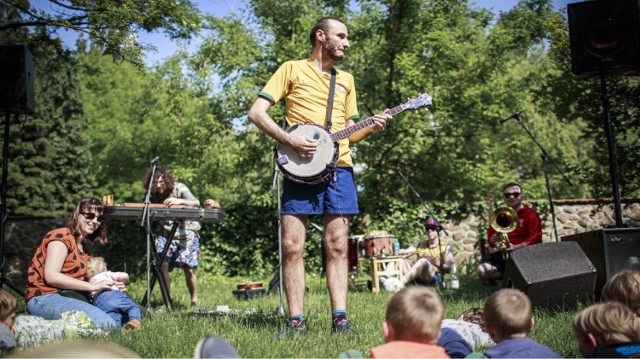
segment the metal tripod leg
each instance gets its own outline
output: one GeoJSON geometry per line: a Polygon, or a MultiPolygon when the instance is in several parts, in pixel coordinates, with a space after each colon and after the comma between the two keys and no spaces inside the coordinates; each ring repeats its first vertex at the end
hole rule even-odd
{"type": "MultiPolygon", "coordinates": [[[[158,279],[164,304],[166,307],[170,309],[172,305],[172,301],[170,295],[168,285],[168,278],[165,277],[161,267],[163,263],[176,231],[179,224],[176,220],[173,225],[162,252],[159,257],[155,249],[155,243],[153,243],[152,248],[153,264],[152,262],[153,270],[153,274],[150,280],[149,287],[150,289],[149,294],[153,290],[156,281],[158,279]]],[[[146,293],[141,304],[147,308],[150,299],[146,293]]],[[[152,237],[151,240],[155,240],[152,237]]]]}

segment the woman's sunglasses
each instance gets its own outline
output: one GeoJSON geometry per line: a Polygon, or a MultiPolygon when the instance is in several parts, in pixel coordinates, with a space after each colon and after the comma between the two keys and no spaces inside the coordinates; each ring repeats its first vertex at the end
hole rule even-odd
{"type": "Polygon", "coordinates": [[[105,220],[105,216],[103,215],[96,215],[95,213],[89,212],[81,212],[81,213],[86,219],[90,221],[96,218],[97,216],[97,220],[98,222],[102,222],[105,220]]]}

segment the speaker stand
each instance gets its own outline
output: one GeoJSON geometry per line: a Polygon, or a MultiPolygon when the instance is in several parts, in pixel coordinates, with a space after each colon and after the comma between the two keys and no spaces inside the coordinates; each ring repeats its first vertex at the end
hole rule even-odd
{"type": "Polygon", "coordinates": [[[608,98],[606,82],[606,76],[605,71],[600,71],[601,97],[604,114],[604,120],[605,134],[607,139],[610,168],[610,173],[612,180],[614,207],[616,222],[616,227],[621,228],[623,225],[622,221],[620,193],[618,182],[616,160],[614,140],[612,132],[610,117],[610,103],[608,98]]]}
{"type": "Polygon", "coordinates": [[[5,228],[7,216],[7,205],[6,201],[7,187],[7,179],[9,150],[9,140],[10,118],[11,112],[9,109],[5,109],[5,116],[2,161],[2,176],[0,194],[0,262],[0,289],[5,284],[24,298],[24,293],[8,280],[5,276],[5,269],[4,267],[6,263],[4,250],[5,238],[5,228]]]}

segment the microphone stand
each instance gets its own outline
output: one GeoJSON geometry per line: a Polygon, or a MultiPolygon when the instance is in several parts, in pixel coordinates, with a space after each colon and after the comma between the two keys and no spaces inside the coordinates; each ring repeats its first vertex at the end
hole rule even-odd
{"type": "MultiPolygon", "coordinates": [[[[423,200],[419,194],[410,183],[408,180],[400,170],[401,169],[397,168],[397,173],[401,176],[408,186],[416,196],[424,207],[425,207],[430,217],[435,219],[436,223],[440,224],[440,222],[435,216],[431,210],[423,200]]],[[[440,266],[440,271],[443,277],[442,286],[445,287],[444,276],[444,258],[442,258],[441,244],[440,237],[440,231],[437,231],[438,237],[438,248],[441,255],[440,263],[439,268],[440,266]]],[[[448,233],[444,227],[440,226],[445,235],[448,235],[448,233]]]]}
{"type": "Polygon", "coordinates": [[[279,306],[277,311],[277,315],[281,316],[285,316],[283,293],[283,277],[282,260],[283,256],[282,243],[282,220],[280,212],[281,208],[281,189],[280,187],[281,183],[279,175],[280,170],[276,164],[274,167],[274,175],[272,184],[272,188],[270,192],[270,196],[273,200],[274,194],[274,187],[277,192],[277,210],[278,232],[278,238],[279,260],[278,266],[279,286],[279,300],[280,298],[279,306]]]}
{"type": "Polygon", "coordinates": [[[516,116],[517,121],[529,136],[534,143],[538,146],[541,151],[541,157],[543,164],[543,170],[545,177],[545,182],[548,198],[552,219],[553,228],[556,242],[558,241],[558,237],[556,223],[556,218],[554,209],[554,205],[552,199],[549,180],[548,173],[547,163],[550,162],[562,176],[569,186],[573,186],[569,179],[563,173],[553,159],[536,139],[530,131],[521,120],[519,112],[516,116]]]}
{"type": "Polygon", "coordinates": [[[149,310],[151,299],[151,265],[150,261],[151,245],[152,238],[151,233],[151,224],[149,216],[150,204],[150,200],[151,190],[154,180],[157,165],[155,161],[152,164],[152,170],[148,185],[147,192],[145,197],[144,206],[141,219],[141,226],[145,228],[145,236],[147,240],[147,273],[146,306],[149,310]]]}

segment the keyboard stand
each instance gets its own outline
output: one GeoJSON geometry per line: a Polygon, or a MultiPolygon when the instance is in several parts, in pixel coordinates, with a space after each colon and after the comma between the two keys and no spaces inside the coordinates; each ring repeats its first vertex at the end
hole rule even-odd
{"type": "Polygon", "coordinates": [[[172,302],[169,291],[168,282],[169,279],[165,277],[162,271],[162,264],[170,247],[179,223],[178,221],[174,221],[172,228],[164,247],[162,253],[158,255],[155,244],[155,236],[151,236],[150,240],[151,242],[151,253],[153,274],[148,285],[150,292],[145,294],[141,305],[148,308],[150,300],[147,295],[152,292],[156,281],[158,279],[164,304],[170,310],[172,306],[172,302]]]}

